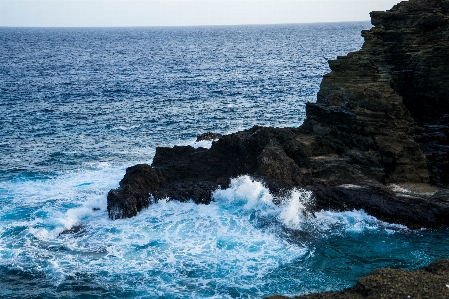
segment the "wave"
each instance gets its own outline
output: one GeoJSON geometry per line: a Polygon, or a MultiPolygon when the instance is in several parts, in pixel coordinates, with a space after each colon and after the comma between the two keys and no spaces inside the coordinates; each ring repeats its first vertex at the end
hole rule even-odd
{"type": "MultiPolygon", "coordinates": [[[[233,179],[229,188],[216,190],[213,194],[214,201],[208,205],[198,205],[192,202],[183,203],[172,200],[161,200],[132,218],[113,221],[107,218],[105,195],[109,189],[114,188],[125,170],[102,163],[98,168],[62,174],[53,178],[9,182],[3,187],[0,197],[5,202],[0,211],[0,245],[1,263],[0,276],[16,271],[24,271],[33,277],[41,277],[52,290],[66,289],[76,283],[117,296],[146,297],[150,294],[172,298],[233,298],[240,297],[255,298],[274,293],[297,294],[312,290],[317,281],[332,281],[337,285],[345,282],[307,267],[307,263],[320,258],[315,245],[334,236],[362,235],[368,232],[390,234],[400,231],[400,227],[382,222],[362,211],[337,212],[323,211],[313,214],[307,212],[307,206],[313,199],[313,194],[308,190],[294,189],[284,198],[275,198],[264,185],[248,176],[243,176],[233,179]],[[292,274],[309,283],[307,287],[290,278],[292,274]]],[[[6,291],[26,295],[26,288],[12,286],[6,291]]]]}
{"type": "Polygon", "coordinates": [[[366,230],[386,229],[390,230],[397,229],[406,229],[405,226],[383,222],[361,210],[357,210],[341,212],[329,211],[322,211],[314,213],[310,212],[308,208],[313,204],[313,194],[310,190],[298,189],[290,190],[289,195],[278,198],[275,198],[264,185],[248,176],[242,176],[231,180],[230,188],[223,190],[216,190],[213,194],[213,198],[219,202],[228,202],[244,211],[251,211],[256,212],[260,215],[271,215],[272,219],[287,228],[296,230],[311,231],[329,234],[338,234],[343,231],[350,232],[362,232],[366,230]],[[279,205],[274,203],[279,201],[279,205]]]}

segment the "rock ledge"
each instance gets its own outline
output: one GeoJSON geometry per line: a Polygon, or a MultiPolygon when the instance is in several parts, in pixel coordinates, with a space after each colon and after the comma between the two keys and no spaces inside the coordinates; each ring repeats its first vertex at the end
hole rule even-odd
{"type": "Polygon", "coordinates": [[[111,219],[132,217],[155,201],[167,197],[182,201],[192,200],[198,203],[210,203],[213,190],[228,187],[231,178],[247,174],[264,182],[274,195],[296,187],[312,190],[315,198],[313,210],[330,209],[339,210],[362,209],[382,220],[404,224],[412,228],[449,226],[449,0],[413,0],[401,2],[387,12],[371,12],[373,28],[361,32],[365,42],[361,50],[328,62],[332,71],[323,78],[316,103],[306,104],[307,119],[300,128],[270,128],[258,127],[224,136],[213,142],[210,149],[181,146],[157,148],[152,166],[141,164],[128,168],[118,188],[108,193],[108,212],[111,219]]]}

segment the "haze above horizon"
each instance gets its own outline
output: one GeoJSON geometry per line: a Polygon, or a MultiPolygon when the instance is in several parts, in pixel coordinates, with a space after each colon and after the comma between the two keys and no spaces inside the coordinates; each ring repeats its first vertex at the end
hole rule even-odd
{"type": "Polygon", "coordinates": [[[188,0],[79,0],[1,0],[0,5],[0,26],[7,27],[119,27],[142,26],[176,26],[221,25],[268,24],[301,23],[361,21],[370,20],[369,11],[390,9],[399,0],[271,0],[267,1],[249,0],[238,1],[230,0],[200,0],[196,1],[188,0]]]}

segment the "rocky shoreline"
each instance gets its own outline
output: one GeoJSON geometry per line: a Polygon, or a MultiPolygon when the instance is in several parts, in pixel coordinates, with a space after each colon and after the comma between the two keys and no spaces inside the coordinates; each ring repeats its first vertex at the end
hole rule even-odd
{"type": "Polygon", "coordinates": [[[313,191],[314,201],[309,210],[343,210],[362,209],[382,220],[406,225],[411,228],[440,228],[449,226],[449,19],[449,0],[412,0],[401,2],[387,12],[371,12],[373,28],[361,32],[365,40],[362,49],[328,62],[332,71],[323,77],[316,103],[308,103],[306,107],[307,118],[299,128],[279,128],[257,127],[224,136],[207,134],[203,138],[218,138],[209,149],[186,146],[158,147],[151,166],[142,164],[129,167],[118,188],[110,191],[107,198],[109,218],[114,219],[132,217],[155,201],[165,198],[208,204],[212,199],[210,194],[218,188],[228,188],[231,178],[246,174],[264,182],[274,195],[282,195],[297,187],[313,191]]]}
{"type": "MultiPolygon", "coordinates": [[[[210,149],[181,146],[157,148],[152,165],[140,164],[128,168],[118,188],[110,191],[107,198],[109,218],[114,219],[132,217],[159,199],[168,198],[205,204],[210,204],[212,192],[218,188],[228,188],[231,178],[243,175],[249,175],[265,184],[275,196],[281,196],[298,187],[313,191],[314,201],[308,208],[312,211],[364,209],[368,213],[384,221],[403,224],[411,228],[449,228],[449,0],[411,0],[401,2],[387,12],[371,12],[373,28],[361,32],[365,40],[362,49],[328,62],[332,71],[323,77],[316,103],[308,103],[306,107],[307,118],[299,128],[277,128],[257,127],[223,136],[205,132],[199,139],[216,139],[210,149]]],[[[375,271],[363,278],[353,287],[342,291],[306,295],[294,298],[449,298],[449,260],[440,260],[425,268],[414,271],[383,269],[375,271]]],[[[281,296],[273,296],[269,299],[288,298],[281,296]]]]}
{"type": "MultiPolygon", "coordinates": [[[[359,279],[356,285],[350,288],[340,291],[319,293],[292,297],[296,299],[358,299],[399,298],[427,298],[431,299],[444,298],[449,298],[449,259],[432,262],[429,266],[413,271],[409,271],[394,269],[383,269],[377,270],[364,277],[359,279]]],[[[276,295],[264,298],[266,299],[289,299],[290,297],[276,295]]]]}

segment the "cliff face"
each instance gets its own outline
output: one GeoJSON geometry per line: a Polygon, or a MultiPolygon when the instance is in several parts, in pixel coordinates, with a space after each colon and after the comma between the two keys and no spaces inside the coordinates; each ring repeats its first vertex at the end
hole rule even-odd
{"type": "Polygon", "coordinates": [[[448,19],[449,1],[412,1],[400,3],[387,12],[371,12],[373,29],[361,32],[366,41],[361,50],[329,62],[332,72],[324,76],[318,96],[317,103],[308,105],[306,123],[317,137],[324,139],[340,154],[354,149],[364,156],[373,159],[387,170],[380,173],[380,181],[384,183],[416,182],[421,183],[429,182],[443,186],[448,184],[448,169],[449,81],[449,27],[448,19]],[[333,117],[332,110],[347,114],[344,120],[333,117]]]}
{"type": "Polygon", "coordinates": [[[383,220],[402,223],[412,227],[440,227],[449,225],[449,85],[449,1],[411,0],[397,5],[388,12],[371,12],[373,28],[362,32],[365,42],[361,50],[329,62],[332,71],[323,78],[316,103],[307,105],[307,119],[300,128],[256,128],[220,137],[209,150],[189,147],[157,148],[152,165],[137,165],[129,168],[119,187],[108,194],[108,211],[111,219],[131,217],[158,199],[168,197],[179,200],[193,200],[199,203],[209,203],[213,189],[228,187],[231,177],[247,174],[264,181],[274,194],[281,194],[296,186],[314,191],[315,203],[312,209],[346,209],[361,208],[383,220]]]}

